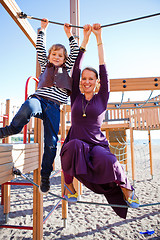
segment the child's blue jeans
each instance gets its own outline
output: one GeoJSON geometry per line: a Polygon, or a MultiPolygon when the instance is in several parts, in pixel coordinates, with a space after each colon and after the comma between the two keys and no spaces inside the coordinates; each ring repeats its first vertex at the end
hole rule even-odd
{"type": "Polygon", "coordinates": [[[43,120],[44,132],[44,152],[42,162],[41,176],[50,176],[51,173],[53,169],[52,163],[53,164],[56,153],[58,137],[59,128],[60,116],[60,106],[54,102],[40,97],[36,98],[37,97],[31,97],[24,102],[21,107],[17,113],[14,117],[10,125],[3,128],[0,128],[0,137],[11,135],[21,132],[21,131],[25,124],[27,124],[32,116],[43,120]]]}

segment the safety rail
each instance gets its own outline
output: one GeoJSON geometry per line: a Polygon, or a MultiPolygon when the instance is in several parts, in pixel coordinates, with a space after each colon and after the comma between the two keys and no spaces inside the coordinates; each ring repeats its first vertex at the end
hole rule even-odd
{"type": "MultiPolygon", "coordinates": [[[[1,108],[1,114],[0,116],[2,119],[0,122],[1,123],[3,124],[3,128],[4,127],[9,123],[9,119],[10,115],[9,117],[10,111],[10,101],[8,98],[6,101],[5,107],[5,111],[4,113],[1,108]]],[[[8,143],[8,138],[4,139],[2,139],[2,143],[8,143]]]]}
{"type": "MultiPolygon", "coordinates": [[[[1,121],[0,122],[1,123],[3,123],[3,127],[5,127],[6,123],[6,118],[8,121],[9,117],[8,114],[4,114],[6,115],[1,115],[0,118],[1,116],[3,120],[1,121]]],[[[5,139],[2,139],[2,143],[5,143],[5,139]]]]}
{"type": "MultiPolygon", "coordinates": [[[[28,96],[28,86],[31,79],[35,80],[38,84],[39,80],[39,79],[35,77],[31,76],[27,79],[25,87],[25,102],[27,100],[28,96]]],[[[27,141],[27,124],[26,126],[25,124],[24,129],[23,135],[24,135],[23,139],[23,143],[26,143],[27,141]]]]}

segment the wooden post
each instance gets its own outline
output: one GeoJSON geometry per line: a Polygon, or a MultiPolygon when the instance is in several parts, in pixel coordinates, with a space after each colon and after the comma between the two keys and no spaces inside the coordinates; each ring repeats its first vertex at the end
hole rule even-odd
{"type": "MultiPolygon", "coordinates": [[[[33,240],[39,240],[43,239],[43,194],[40,193],[38,188],[35,186],[33,186],[33,240]]],[[[33,180],[36,184],[40,185],[40,179],[41,163],[43,152],[43,145],[42,122],[40,119],[35,119],[35,127],[34,132],[35,138],[34,142],[38,142],[39,144],[39,168],[35,170],[34,169],[33,180]]]]}
{"type": "Polygon", "coordinates": [[[128,171],[128,157],[127,154],[128,156],[127,151],[128,151],[127,148],[127,140],[126,133],[127,135],[126,130],[127,129],[124,129],[125,133],[124,137],[125,145],[125,152],[124,156],[125,160],[124,162],[126,170],[127,173],[128,171]]]}
{"type": "MultiPolygon", "coordinates": [[[[63,226],[65,229],[67,227],[67,223],[68,211],[68,202],[64,200],[62,200],[62,212],[63,226]]],[[[64,175],[62,170],[61,175],[61,186],[62,196],[63,198],[64,190],[64,175]]]]}
{"type": "Polygon", "coordinates": [[[152,147],[151,140],[151,136],[150,132],[151,134],[150,130],[148,130],[149,144],[149,148],[150,162],[150,172],[153,179],[153,170],[152,157],[152,147]]]}
{"type": "MultiPolygon", "coordinates": [[[[78,25],[80,24],[79,15],[79,0],[70,0],[70,23],[74,25],[78,25]]],[[[79,201],[82,193],[82,184],[77,181],[79,180],[75,179],[74,178],[73,184],[74,182],[74,186],[77,192],[79,197],[79,201]]],[[[72,32],[74,36],[77,41],[77,42],[79,46],[79,28],[72,27],[72,32]]]]}
{"type": "MultiPolygon", "coordinates": [[[[43,238],[43,194],[40,193],[38,188],[35,186],[33,186],[33,240],[42,240],[43,238]]],[[[41,164],[43,152],[43,125],[41,120],[36,118],[35,118],[34,137],[34,141],[35,143],[39,143],[39,165],[38,169],[34,170],[33,177],[34,182],[39,185],[40,185],[40,178],[41,164]]],[[[38,77],[40,75],[41,69],[37,59],[36,68],[36,77],[38,77]]],[[[36,84],[36,89],[37,87],[37,82],[36,84]]]]}
{"type": "MultiPolygon", "coordinates": [[[[61,114],[61,120],[60,118],[61,124],[61,139],[65,139],[66,133],[65,134],[66,126],[65,116],[66,114],[66,107],[64,104],[61,114]]],[[[68,202],[64,200],[62,200],[62,215],[63,223],[63,227],[67,227],[67,223],[68,211],[68,202]]],[[[62,171],[61,174],[61,186],[62,196],[63,198],[64,190],[64,176],[62,171]]]]}
{"type": "Polygon", "coordinates": [[[130,141],[131,155],[131,160],[132,174],[133,185],[134,185],[135,179],[135,166],[134,151],[134,140],[133,133],[133,129],[131,126],[130,131],[130,141]]]}
{"type": "MultiPolygon", "coordinates": [[[[6,111],[5,115],[8,117],[3,119],[3,124],[4,126],[9,125],[10,119],[10,99],[7,99],[6,102],[6,111]]],[[[3,139],[2,142],[7,144],[8,142],[9,144],[9,137],[7,137],[3,139]]]]}
{"type": "MultiPolygon", "coordinates": [[[[128,150],[127,143],[126,146],[125,153],[126,151],[125,157],[126,161],[125,159],[126,165],[125,163],[126,168],[126,172],[128,172],[128,153],[127,155],[128,150]]],[[[125,129],[125,131],[126,131],[126,130],[125,129]]]]}
{"type": "MultiPolygon", "coordinates": [[[[70,0],[70,23],[74,25],[79,25],[79,0],[70,0]]],[[[66,130],[65,121],[65,116],[66,110],[65,112],[65,107],[64,105],[61,117],[61,138],[65,139],[66,130]]],[[[67,201],[62,200],[62,219],[64,219],[64,227],[66,227],[67,221],[68,205],[67,201]]],[[[78,43],[79,45],[79,29],[77,28],[72,28],[72,32],[74,36],[78,43]]],[[[63,172],[61,175],[61,179],[62,195],[63,197],[64,189],[64,177],[63,172]]],[[[75,188],[77,191],[77,186],[79,185],[77,180],[77,182],[75,188]]]]}
{"type": "MultiPolygon", "coordinates": [[[[3,188],[2,192],[3,194],[4,208],[5,222],[7,223],[9,215],[10,209],[10,192],[11,186],[9,185],[3,185],[3,187],[1,188],[3,188]]],[[[9,118],[10,108],[10,101],[8,98],[6,101],[6,116],[8,116],[8,118],[4,118],[5,122],[4,120],[5,126],[8,125],[9,125],[9,120],[10,122],[9,118]]],[[[4,139],[3,138],[3,143],[9,143],[9,137],[8,137],[4,139]]]]}
{"type": "Polygon", "coordinates": [[[3,187],[4,201],[4,207],[5,221],[7,223],[9,215],[10,209],[10,185],[5,185],[4,183],[3,187]]]}

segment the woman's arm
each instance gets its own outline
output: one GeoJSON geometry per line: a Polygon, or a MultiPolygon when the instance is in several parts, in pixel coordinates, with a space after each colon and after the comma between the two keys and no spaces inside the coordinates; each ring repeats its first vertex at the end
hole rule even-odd
{"type": "Polygon", "coordinates": [[[88,25],[84,25],[83,28],[83,40],[81,44],[81,48],[86,49],[86,47],[88,43],[89,39],[92,29],[91,25],[87,24],[88,25]]]}
{"type": "Polygon", "coordinates": [[[103,100],[105,106],[106,105],[107,107],[107,104],[109,96],[109,83],[108,76],[105,64],[104,57],[104,52],[102,38],[102,34],[101,25],[97,23],[98,24],[93,24],[92,29],[92,31],[96,37],[98,50],[99,63],[99,67],[100,83],[100,89],[98,94],[100,94],[103,100]]]}
{"type": "Polygon", "coordinates": [[[99,61],[99,65],[101,65],[105,64],[104,59],[104,52],[103,48],[102,37],[101,33],[102,33],[101,29],[101,25],[97,23],[95,24],[93,24],[92,29],[92,31],[96,37],[98,50],[99,61]]]}
{"type": "Polygon", "coordinates": [[[72,84],[72,88],[71,101],[71,105],[72,105],[75,99],[80,92],[79,86],[81,71],[81,64],[84,52],[84,50],[80,48],[80,50],[78,54],[78,56],[75,62],[72,74],[73,83],[72,84]]]}
{"type": "Polygon", "coordinates": [[[81,71],[81,65],[84,53],[86,51],[86,47],[88,43],[91,32],[92,29],[90,25],[86,25],[82,28],[84,28],[83,33],[83,39],[78,56],[75,62],[75,64],[73,69],[72,78],[73,80],[72,89],[71,99],[71,103],[72,105],[76,97],[80,92],[79,86],[81,71]]]}

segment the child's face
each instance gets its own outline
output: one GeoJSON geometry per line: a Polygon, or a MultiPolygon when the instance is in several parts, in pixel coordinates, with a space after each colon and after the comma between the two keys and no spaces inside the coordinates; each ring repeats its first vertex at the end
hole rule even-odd
{"type": "Polygon", "coordinates": [[[64,62],[65,60],[64,51],[61,47],[59,50],[53,50],[52,48],[49,58],[50,63],[52,63],[56,66],[61,66],[64,62]]]}

